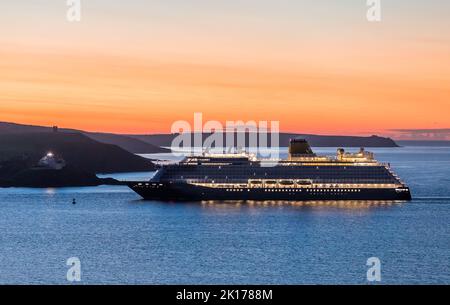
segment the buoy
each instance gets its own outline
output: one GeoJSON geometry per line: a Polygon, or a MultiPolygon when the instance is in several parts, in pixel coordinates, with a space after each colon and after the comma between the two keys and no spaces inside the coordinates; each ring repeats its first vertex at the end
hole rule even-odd
{"type": "Polygon", "coordinates": [[[76,204],[76,202],[75,197],[72,202],[72,204],[76,204]]]}

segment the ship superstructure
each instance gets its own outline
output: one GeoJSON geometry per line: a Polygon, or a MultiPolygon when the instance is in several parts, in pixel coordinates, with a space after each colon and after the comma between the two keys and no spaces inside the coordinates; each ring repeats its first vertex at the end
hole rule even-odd
{"type": "Polygon", "coordinates": [[[264,160],[248,154],[205,154],[187,157],[178,163],[163,166],[149,182],[137,182],[128,184],[132,189],[146,199],[190,200],[408,200],[412,198],[409,189],[391,169],[389,164],[381,163],[375,160],[373,154],[362,149],[356,153],[349,153],[339,148],[335,157],[319,156],[315,155],[306,140],[295,139],[290,142],[288,159],[279,160],[264,160]]]}

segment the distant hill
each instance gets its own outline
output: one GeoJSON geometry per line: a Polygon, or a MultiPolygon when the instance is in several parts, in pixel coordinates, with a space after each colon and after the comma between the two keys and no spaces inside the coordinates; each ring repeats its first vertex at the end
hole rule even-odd
{"type": "Polygon", "coordinates": [[[13,123],[5,122],[0,122],[0,134],[15,133],[39,132],[46,132],[51,131],[51,127],[46,127],[30,125],[25,125],[13,123]]]}
{"type": "MultiPolygon", "coordinates": [[[[162,147],[171,147],[172,141],[177,134],[162,134],[140,135],[126,135],[106,133],[96,133],[70,129],[64,129],[62,128],[58,131],[62,133],[67,132],[72,133],[77,132],[81,133],[99,142],[116,145],[132,153],[166,153],[171,151],[162,147]]],[[[398,147],[397,143],[393,140],[389,138],[376,136],[363,137],[353,136],[333,136],[304,134],[284,133],[280,133],[280,146],[287,147],[290,139],[295,138],[304,138],[314,147],[398,147]]],[[[17,124],[13,123],[0,122],[0,134],[31,132],[48,132],[53,131],[51,127],[38,126],[17,124]]],[[[206,139],[211,134],[203,133],[203,139],[206,139]]],[[[248,143],[248,134],[246,143],[248,143]]]]}
{"type": "MultiPolygon", "coordinates": [[[[363,137],[351,136],[327,136],[303,134],[280,133],[279,142],[280,147],[287,147],[290,139],[297,138],[304,138],[314,147],[399,147],[392,139],[378,136],[363,137]]],[[[157,134],[155,135],[129,135],[129,136],[157,146],[170,147],[173,139],[179,134],[157,134]]],[[[210,133],[202,133],[203,140],[210,136],[210,133]]],[[[249,133],[246,133],[246,143],[249,143],[249,133]]],[[[191,134],[191,143],[194,143],[193,138],[194,134],[191,134]]],[[[236,144],[237,141],[237,133],[234,134],[236,144]]],[[[269,138],[268,145],[271,145],[269,138]]],[[[223,140],[225,144],[225,134],[223,140]]]]}
{"type": "MultiPolygon", "coordinates": [[[[137,171],[149,171],[155,169],[155,165],[149,160],[131,153],[115,145],[100,143],[80,133],[40,132],[27,132],[25,133],[12,133],[0,134],[0,162],[4,162],[10,160],[17,160],[13,165],[15,171],[20,170],[20,167],[27,167],[37,163],[40,158],[50,151],[64,158],[67,164],[71,166],[87,172],[96,173],[130,172],[137,171]]],[[[0,175],[2,170],[0,166],[0,175]]]]}
{"type": "MultiPolygon", "coordinates": [[[[130,152],[135,153],[147,154],[156,153],[164,153],[171,151],[140,140],[135,138],[117,134],[105,133],[96,133],[79,130],[62,128],[57,131],[63,133],[81,133],[99,142],[116,145],[130,152]]],[[[23,133],[46,132],[51,132],[53,131],[52,127],[29,125],[25,125],[6,122],[0,122],[0,134],[23,133]]]]}
{"type": "Polygon", "coordinates": [[[99,133],[83,132],[86,136],[99,142],[116,145],[132,153],[139,154],[165,153],[170,153],[171,151],[170,149],[166,149],[140,140],[135,138],[122,135],[113,134],[107,133],[99,133]]]}

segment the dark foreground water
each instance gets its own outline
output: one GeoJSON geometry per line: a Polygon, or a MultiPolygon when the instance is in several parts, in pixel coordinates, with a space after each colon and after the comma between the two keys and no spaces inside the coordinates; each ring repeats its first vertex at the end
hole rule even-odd
{"type": "MultiPolygon", "coordinates": [[[[44,283],[67,284],[66,274],[68,269],[66,262],[69,257],[78,257],[81,262],[81,283],[206,284],[239,284],[243,283],[264,284],[345,283],[366,284],[367,258],[378,257],[381,261],[382,283],[450,283],[450,148],[408,148],[374,150],[379,160],[391,162],[395,170],[412,188],[414,200],[408,203],[380,203],[371,205],[353,202],[321,204],[206,203],[174,204],[144,201],[125,187],[108,187],[36,190],[30,189],[0,189],[0,283],[44,283]],[[72,198],[77,199],[77,205],[72,205],[72,198]]],[[[128,179],[145,178],[147,174],[119,175],[128,179]]],[[[334,153],[334,149],[320,149],[321,153],[334,153]]]]}

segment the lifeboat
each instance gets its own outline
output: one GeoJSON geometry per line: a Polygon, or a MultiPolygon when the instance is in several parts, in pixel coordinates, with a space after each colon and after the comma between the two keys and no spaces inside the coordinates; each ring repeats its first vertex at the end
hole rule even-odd
{"type": "Polygon", "coordinates": [[[273,180],[266,180],[265,183],[267,185],[276,185],[277,183],[277,181],[273,180]]]}
{"type": "Polygon", "coordinates": [[[297,180],[297,184],[300,185],[310,185],[312,184],[311,180],[305,179],[307,180],[297,180]]]}
{"type": "Polygon", "coordinates": [[[258,185],[262,184],[262,181],[260,180],[249,180],[249,183],[254,185],[258,185]]]}
{"type": "Polygon", "coordinates": [[[286,186],[294,185],[294,181],[292,180],[282,180],[278,183],[281,185],[286,186]]]}

